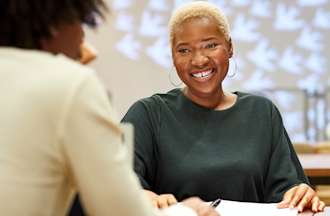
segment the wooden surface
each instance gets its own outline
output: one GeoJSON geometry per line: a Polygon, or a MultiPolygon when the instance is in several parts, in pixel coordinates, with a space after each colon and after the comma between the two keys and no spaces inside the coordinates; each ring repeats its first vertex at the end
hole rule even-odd
{"type": "Polygon", "coordinates": [[[326,153],[322,154],[299,154],[298,156],[306,175],[309,177],[330,177],[330,155],[329,153],[326,153]]]}
{"type": "Polygon", "coordinates": [[[310,211],[306,211],[302,213],[299,214],[299,216],[330,216],[330,207],[326,207],[324,212],[322,212],[314,214],[310,211]]]}

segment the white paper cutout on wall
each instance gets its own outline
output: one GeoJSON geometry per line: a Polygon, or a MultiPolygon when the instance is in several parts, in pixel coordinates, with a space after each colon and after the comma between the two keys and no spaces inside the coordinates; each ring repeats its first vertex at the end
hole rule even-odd
{"type": "Polygon", "coordinates": [[[168,38],[166,37],[161,37],[163,38],[159,38],[152,46],[148,47],[146,53],[147,51],[148,56],[153,59],[153,61],[166,68],[171,68],[172,64],[171,54],[170,51],[168,43],[168,38]]]}
{"type": "Polygon", "coordinates": [[[321,75],[325,74],[327,72],[326,69],[326,58],[322,55],[318,53],[311,53],[311,54],[307,59],[305,62],[305,66],[311,71],[313,71],[321,75]]]}
{"type": "Polygon", "coordinates": [[[266,1],[255,1],[252,5],[250,12],[251,10],[251,12],[254,16],[266,18],[271,16],[271,6],[270,2],[266,1]]]}
{"type": "Polygon", "coordinates": [[[134,26],[133,23],[133,16],[125,12],[122,12],[117,15],[116,24],[116,29],[122,31],[129,32],[133,31],[134,26]]]}
{"type": "Polygon", "coordinates": [[[308,75],[303,77],[299,80],[297,82],[297,86],[302,89],[306,89],[310,92],[312,92],[316,91],[319,85],[320,78],[319,77],[317,74],[310,74],[308,75]]]}
{"type": "Polygon", "coordinates": [[[307,26],[301,31],[301,32],[296,42],[298,46],[307,50],[312,51],[320,51],[323,49],[322,42],[322,38],[323,40],[322,34],[313,30],[307,26]]]}
{"type": "Polygon", "coordinates": [[[299,18],[300,12],[299,14],[299,9],[296,7],[288,7],[283,4],[279,3],[281,4],[278,4],[276,12],[276,18],[274,23],[274,27],[278,30],[289,31],[294,31],[303,27],[304,23],[304,21],[299,18]]]}
{"type": "Polygon", "coordinates": [[[136,40],[135,40],[133,35],[132,34],[128,34],[122,38],[117,44],[116,46],[117,50],[125,55],[129,58],[133,60],[138,60],[139,58],[139,51],[141,48],[141,44],[136,40]]]}
{"type": "Polygon", "coordinates": [[[265,74],[265,73],[260,70],[258,70],[252,74],[252,76],[247,78],[243,85],[245,89],[253,90],[258,89],[272,88],[275,84],[273,80],[269,79],[265,74]]]}
{"type": "Polygon", "coordinates": [[[244,16],[244,15],[238,15],[236,18],[232,27],[232,31],[231,34],[234,39],[235,37],[235,40],[246,42],[253,42],[257,41],[260,37],[260,33],[258,31],[259,23],[254,19],[249,19],[244,16]]]}
{"type": "Polygon", "coordinates": [[[139,31],[139,34],[142,36],[153,37],[161,36],[167,33],[166,25],[165,24],[165,20],[163,16],[161,16],[157,13],[152,13],[151,11],[147,10],[145,10],[142,15],[141,19],[141,23],[139,31]]]}
{"type": "Polygon", "coordinates": [[[250,52],[249,51],[248,57],[251,62],[255,63],[255,64],[257,67],[267,71],[274,71],[276,67],[274,63],[275,60],[277,59],[278,55],[275,49],[271,47],[270,46],[269,42],[266,40],[264,39],[257,43],[255,49],[250,52]]]}
{"type": "Polygon", "coordinates": [[[313,24],[317,27],[330,30],[330,11],[328,11],[328,12],[320,8],[316,10],[315,16],[313,20],[313,24]]]}
{"type": "Polygon", "coordinates": [[[284,52],[281,57],[279,61],[279,66],[286,71],[292,74],[298,75],[302,75],[304,71],[303,70],[302,66],[303,56],[301,56],[297,51],[296,53],[292,47],[288,47],[284,52]]]}

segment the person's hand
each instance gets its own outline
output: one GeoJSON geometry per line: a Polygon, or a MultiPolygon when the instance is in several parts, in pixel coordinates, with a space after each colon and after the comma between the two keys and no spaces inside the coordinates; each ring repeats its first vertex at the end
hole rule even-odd
{"type": "Polygon", "coordinates": [[[197,214],[199,216],[220,216],[220,214],[216,212],[215,208],[213,208],[209,205],[200,199],[195,197],[191,198],[189,198],[185,200],[182,201],[182,204],[188,207],[193,209],[197,214]]]}
{"type": "Polygon", "coordinates": [[[157,195],[157,194],[153,192],[148,190],[144,190],[145,194],[150,198],[154,206],[154,207],[162,209],[163,208],[165,208],[169,206],[177,203],[177,201],[173,194],[165,194],[157,195]]]}
{"type": "Polygon", "coordinates": [[[278,205],[279,208],[285,208],[289,207],[292,208],[297,207],[298,211],[301,212],[306,208],[310,208],[313,212],[316,212],[323,211],[325,207],[325,203],[319,199],[319,198],[316,194],[316,193],[309,185],[305,184],[300,184],[297,186],[295,186],[290,189],[284,194],[283,199],[278,205]]]}

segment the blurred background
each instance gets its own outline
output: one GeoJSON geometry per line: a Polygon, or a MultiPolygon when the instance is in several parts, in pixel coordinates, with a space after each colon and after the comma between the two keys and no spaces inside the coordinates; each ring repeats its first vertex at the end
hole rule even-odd
{"type": "MultiPolygon", "coordinates": [[[[210,0],[222,9],[229,19],[234,48],[234,57],[230,63],[230,70],[225,82],[225,88],[230,91],[245,91],[263,95],[271,99],[281,111],[285,125],[293,142],[303,142],[307,141],[311,144],[330,139],[330,125],[326,134],[326,129],[330,121],[330,0],[210,0]]],[[[98,57],[90,66],[95,69],[108,90],[113,104],[122,117],[132,103],[141,98],[150,96],[155,93],[165,92],[175,87],[170,83],[169,76],[174,83],[180,83],[172,65],[168,40],[167,25],[171,11],[188,0],[108,0],[111,12],[106,21],[96,30],[87,30],[87,39],[98,51],[98,57]]]]}

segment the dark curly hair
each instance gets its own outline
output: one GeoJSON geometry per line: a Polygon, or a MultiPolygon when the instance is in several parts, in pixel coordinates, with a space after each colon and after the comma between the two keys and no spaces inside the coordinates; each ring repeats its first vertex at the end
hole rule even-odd
{"type": "Polygon", "coordinates": [[[49,38],[51,35],[50,29],[58,24],[69,23],[77,21],[80,21],[92,27],[96,27],[96,22],[98,18],[104,18],[104,13],[108,10],[103,0],[0,0],[0,46],[7,46],[30,49],[40,49],[40,39],[45,38],[49,38]]]}

